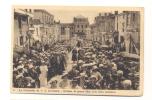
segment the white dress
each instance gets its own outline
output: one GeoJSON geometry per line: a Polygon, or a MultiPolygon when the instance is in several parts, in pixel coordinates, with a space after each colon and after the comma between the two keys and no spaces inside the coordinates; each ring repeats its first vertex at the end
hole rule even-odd
{"type": "Polygon", "coordinates": [[[42,88],[43,87],[47,87],[47,75],[48,69],[46,65],[42,65],[44,66],[40,66],[40,69],[41,73],[39,77],[40,83],[40,87],[42,88]]]}

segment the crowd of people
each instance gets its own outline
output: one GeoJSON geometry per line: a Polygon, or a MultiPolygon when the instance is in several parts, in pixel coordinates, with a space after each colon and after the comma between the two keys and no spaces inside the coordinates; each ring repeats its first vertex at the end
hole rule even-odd
{"type": "Polygon", "coordinates": [[[131,58],[123,56],[122,54],[108,48],[104,48],[97,46],[93,43],[91,43],[87,42],[87,43],[82,46],[81,46],[79,42],[78,45],[73,49],[72,54],[72,62],[73,60],[72,69],[68,72],[66,72],[62,75],[61,79],[63,80],[61,82],[56,80],[52,81],[52,83],[50,83],[54,85],[49,86],[52,88],[63,88],[82,89],[97,89],[126,90],[138,90],[139,88],[139,59],[135,58],[131,58]],[[85,47],[86,44],[90,47],[85,47]]]}
{"type": "Polygon", "coordinates": [[[68,53],[67,47],[64,47],[61,42],[56,44],[50,47],[48,47],[48,45],[43,46],[43,47],[39,44],[37,48],[37,46],[30,48],[30,50],[25,52],[25,51],[18,53],[18,56],[14,56],[13,61],[13,86],[16,88],[38,88],[47,87],[48,79],[49,81],[52,77],[62,73],[65,70],[66,66],[67,53],[68,53]]]}
{"type": "Polygon", "coordinates": [[[91,41],[84,41],[82,42],[78,41],[77,45],[74,47],[65,47],[65,43],[58,43],[44,51],[32,49],[29,56],[25,53],[21,54],[20,57],[15,58],[13,61],[13,83],[14,87],[19,88],[40,88],[45,87],[53,89],[59,88],[66,89],[64,88],[81,89],[95,89],[128,90],[138,90],[139,88],[139,59],[134,59],[122,56],[121,53],[117,52],[111,48],[105,47],[103,47],[91,41]],[[72,57],[68,58],[68,53],[69,55],[71,51],[72,57]],[[68,59],[71,59],[72,63],[67,62],[67,58],[68,59]],[[71,66],[71,69],[67,71],[67,66],[71,66]],[[55,79],[53,78],[56,77],[55,79]]]}

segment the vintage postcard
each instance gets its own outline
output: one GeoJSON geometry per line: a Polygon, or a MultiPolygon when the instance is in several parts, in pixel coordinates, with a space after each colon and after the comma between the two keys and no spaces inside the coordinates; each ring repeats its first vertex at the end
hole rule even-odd
{"type": "Polygon", "coordinates": [[[144,52],[143,48],[144,28],[144,8],[140,7],[110,7],[88,6],[12,6],[12,54],[11,75],[12,77],[11,82],[11,93],[28,93],[51,94],[64,94],[87,95],[103,95],[126,96],[143,96],[143,74],[144,65],[143,67],[144,52]]]}

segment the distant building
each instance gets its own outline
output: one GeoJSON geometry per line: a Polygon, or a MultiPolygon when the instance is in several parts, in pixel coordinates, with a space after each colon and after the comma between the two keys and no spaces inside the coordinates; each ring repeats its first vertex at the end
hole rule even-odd
{"type": "Polygon", "coordinates": [[[120,13],[117,12],[115,16],[116,16],[115,19],[115,27],[116,25],[115,30],[117,30],[119,33],[119,40],[120,42],[120,38],[121,36],[125,38],[126,47],[126,51],[129,52],[133,53],[134,52],[138,52],[139,48],[140,48],[139,43],[140,45],[140,12],[136,11],[124,11],[120,13]]]}
{"type": "Polygon", "coordinates": [[[74,27],[74,34],[78,34],[76,35],[80,37],[85,37],[86,33],[86,29],[89,27],[89,23],[88,18],[87,18],[83,16],[79,15],[79,16],[74,17],[73,21],[74,27]]]}
{"type": "Polygon", "coordinates": [[[140,36],[140,12],[136,11],[124,11],[120,12],[116,11],[113,13],[99,13],[99,15],[95,17],[95,20],[93,24],[91,26],[90,24],[91,30],[92,35],[93,33],[93,40],[96,41],[100,41],[103,45],[108,40],[110,40],[111,43],[115,41],[121,42],[121,37],[123,37],[125,41],[126,47],[126,52],[134,53],[135,52],[139,52],[139,48],[140,40],[139,42],[140,36]],[[117,38],[116,36],[115,38],[116,34],[114,35],[114,33],[117,33],[117,38]]]}
{"type": "Polygon", "coordinates": [[[72,37],[74,33],[74,24],[72,23],[61,23],[61,35],[66,35],[66,28],[69,28],[69,32],[71,38],[72,37]]]}
{"type": "Polygon", "coordinates": [[[97,28],[97,31],[100,32],[113,32],[115,29],[115,15],[111,13],[99,13],[99,15],[95,17],[95,24],[97,28]]]}
{"type": "Polygon", "coordinates": [[[52,30],[51,32],[50,28],[54,23],[54,16],[45,10],[41,9],[34,9],[33,12],[34,17],[33,18],[33,23],[35,30],[34,34],[33,35],[36,41],[40,41],[44,44],[48,44],[50,40],[49,37],[51,33],[52,35],[52,30]]]}
{"type": "Polygon", "coordinates": [[[50,41],[49,39],[50,43],[54,43],[61,40],[61,26],[59,22],[57,23],[55,22],[54,24],[50,26],[50,32],[49,37],[50,41]]]}
{"type": "Polygon", "coordinates": [[[41,24],[53,24],[54,22],[54,16],[45,10],[41,9],[34,9],[33,16],[34,14],[34,19],[39,19],[41,24]]]}
{"type": "Polygon", "coordinates": [[[103,44],[105,44],[106,40],[108,40],[111,36],[112,34],[115,30],[115,15],[112,13],[99,13],[99,15],[95,17],[94,24],[91,25],[91,32],[93,35],[93,40],[95,41],[99,41],[103,44]]]}

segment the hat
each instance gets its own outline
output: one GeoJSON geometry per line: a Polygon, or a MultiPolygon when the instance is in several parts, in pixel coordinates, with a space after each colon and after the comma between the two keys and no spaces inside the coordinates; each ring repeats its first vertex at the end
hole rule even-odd
{"type": "Polygon", "coordinates": [[[134,74],[135,77],[139,77],[139,72],[138,72],[134,74]]]}
{"type": "Polygon", "coordinates": [[[14,68],[13,71],[17,71],[17,68],[14,68]]]}
{"type": "Polygon", "coordinates": [[[72,67],[77,67],[77,64],[73,64],[72,67]]]}
{"type": "Polygon", "coordinates": [[[21,64],[23,61],[20,60],[18,63],[21,64]]]}
{"type": "Polygon", "coordinates": [[[117,66],[114,62],[110,63],[112,64],[112,68],[113,70],[117,70],[117,66]]]}
{"type": "Polygon", "coordinates": [[[87,58],[91,58],[91,56],[87,55],[88,56],[84,56],[87,58]]]}
{"type": "Polygon", "coordinates": [[[82,67],[86,67],[90,65],[86,63],[81,66],[82,67]]]}
{"type": "Polygon", "coordinates": [[[91,78],[95,78],[96,80],[96,76],[95,75],[91,75],[90,79],[91,78]]]}
{"type": "Polygon", "coordinates": [[[21,56],[20,60],[24,60],[23,56],[22,58],[21,56]]]}
{"type": "Polygon", "coordinates": [[[123,71],[122,70],[118,70],[117,73],[118,74],[120,75],[121,73],[123,76],[123,71]]]}
{"type": "Polygon", "coordinates": [[[25,54],[22,56],[25,58],[28,56],[25,54]]]}
{"type": "Polygon", "coordinates": [[[97,66],[93,66],[93,70],[98,69],[98,67],[97,66]]]}
{"type": "Polygon", "coordinates": [[[21,65],[17,67],[17,70],[24,68],[24,66],[21,66],[21,65]]]}
{"type": "Polygon", "coordinates": [[[129,73],[128,76],[133,76],[133,73],[129,73]]]}
{"type": "Polygon", "coordinates": [[[99,67],[103,67],[104,65],[103,64],[99,64],[99,67]]]}
{"type": "Polygon", "coordinates": [[[83,64],[84,63],[83,60],[79,60],[78,62],[79,64],[83,64]]]}
{"type": "Polygon", "coordinates": [[[33,60],[30,59],[27,61],[31,62],[33,60]]]}
{"type": "Polygon", "coordinates": [[[41,63],[44,64],[46,62],[43,60],[41,60],[41,63]]]}
{"type": "Polygon", "coordinates": [[[16,76],[16,80],[17,79],[21,77],[24,77],[22,76],[24,75],[20,74],[16,76]]]}
{"type": "Polygon", "coordinates": [[[131,86],[132,85],[132,81],[130,80],[124,80],[122,83],[123,86],[131,86]]]}
{"type": "Polygon", "coordinates": [[[98,57],[102,57],[102,55],[98,55],[98,57]]]}
{"type": "Polygon", "coordinates": [[[93,66],[97,64],[96,62],[92,62],[91,64],[90,62],[91,66],[93,66]]]}
{"type": "Polygon", "coordinates": [[[116,55],[117,57],[117,53],[113,53],[114,58],[116,55]]]}
{"type": "Polygon", "coordinates": [[[94,54],[91,56],[94,58],[97,56],[94,54]]]}
{"type": "Polygon", "coordinates": [[[86,73],[82,72],[84,73],[80,73],[80,78],[82,76],[87,77],[86,73]]]}

